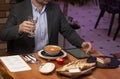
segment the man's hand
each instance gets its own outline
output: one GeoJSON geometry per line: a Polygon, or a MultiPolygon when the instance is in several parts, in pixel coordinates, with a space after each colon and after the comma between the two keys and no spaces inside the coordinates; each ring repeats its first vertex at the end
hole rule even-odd
{"type": "Polygon", "coordinates": [[[88,53],[92,51],[92,44],[89,42],[83,42],[82,45],[82,50],[87,53],[88,53]]]}
{"type": "Polygon", "coordinates": [[[25,21],[19,25],[19,32],[25,32],[31,34],[33,34],[33,31],[31,30],[35,30],[35,24],[33,22],[27,21],[25,21]]]}

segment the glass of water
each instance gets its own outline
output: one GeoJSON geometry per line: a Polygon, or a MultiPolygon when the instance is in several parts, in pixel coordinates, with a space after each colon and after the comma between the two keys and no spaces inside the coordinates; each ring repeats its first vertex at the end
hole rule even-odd
{"type": "MultiPolygon", "coordinates": [[[[33,22],[35,25],[37,23],[38,17],[36,17],[28,16],[28,19],[26,20],[33,22]]],[[[34,37],[35,35],[34,30],[35,32],[35,29],[30,31],[34,33],[32,34],[28,34],[28,37],[34,37]]]]}

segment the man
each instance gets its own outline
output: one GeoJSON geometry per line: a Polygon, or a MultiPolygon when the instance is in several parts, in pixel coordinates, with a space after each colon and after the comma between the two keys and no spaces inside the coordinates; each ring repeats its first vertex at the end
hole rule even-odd
{"type": "Polygon", "coordinates": [[[7,21],[5,26],[0,32],[0,38],[7,41],[8,48],[8,52],[9,52],[12,54],[16,54],[29,53],[36,52],[43,48],[44,46],[49,45],[58,45],[58,34],[59,32],[72,44],[79,48],[83,48],[86,52],[89,52],[91,49],[91,43],[87,42],[86,42],[82,39],[79,36],[69,25],[61,11],[59,6],[57,4],[53,3],[48,0],[24,0],[24,1],[13,6],[13,7],[7,21]],[[27,21],[28,16],[37,17],[38,17],[37,23],[35,25],[33,22],[29,21],[27,21]],[[34,38],[32,38],[28,37],[28,34],[35,34],[34,38]],[[32,31],[30,30],[34,30],[34,32],[32,31]]]}

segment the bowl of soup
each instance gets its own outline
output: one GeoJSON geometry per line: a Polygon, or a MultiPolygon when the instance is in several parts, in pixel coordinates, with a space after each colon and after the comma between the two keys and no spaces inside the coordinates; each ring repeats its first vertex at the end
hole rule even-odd
{"type": "Polygon", "coordinates": [[[44,51],[49,55],[54,56],[60,53],[61,49],[61,47],[56,45],[48,45],[44,47],[44,51]]]}

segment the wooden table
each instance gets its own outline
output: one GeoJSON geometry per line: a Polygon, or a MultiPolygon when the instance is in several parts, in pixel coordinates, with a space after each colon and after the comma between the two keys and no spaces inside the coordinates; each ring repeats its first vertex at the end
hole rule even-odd
{"type": "MultiPolygon", "coordinates": [[[[28,63],[28,65],[33,69],[28,71],[17,72],[13,73],[14,72],[9,72],[9,70],[6,71],[15,79],[71,79],[68,77],[66,77],[59,75],[54,71],[52,73],[45,75],[46,74],[42,74],[37,70],[39,70],[39,66],[43,63],[47,62],[51,62],[55,63],[56,67],[57,68],[62,66],[64,65],[60,65],[56,64],[56,62],[52,60],[53,61],[43,59],[38,56],[36,52],[34,55],[41,61],[37,64],[32,64],[28,63]]],[[[85,76],[81,76],[77,79],[120,79],[120,68],[108,69],[104,69],[96,68],[92,73],[92,74],[85,76]]],[[[63,64],[65,64],[71,61],[76,60],[78,60],[72,56],[71,56],[69,53],[65,59],[65,63],[63,64]]],[[[101,53],[98,52],[90,55],[94,56],[98,56],[102,55],[101,53]]]]}

